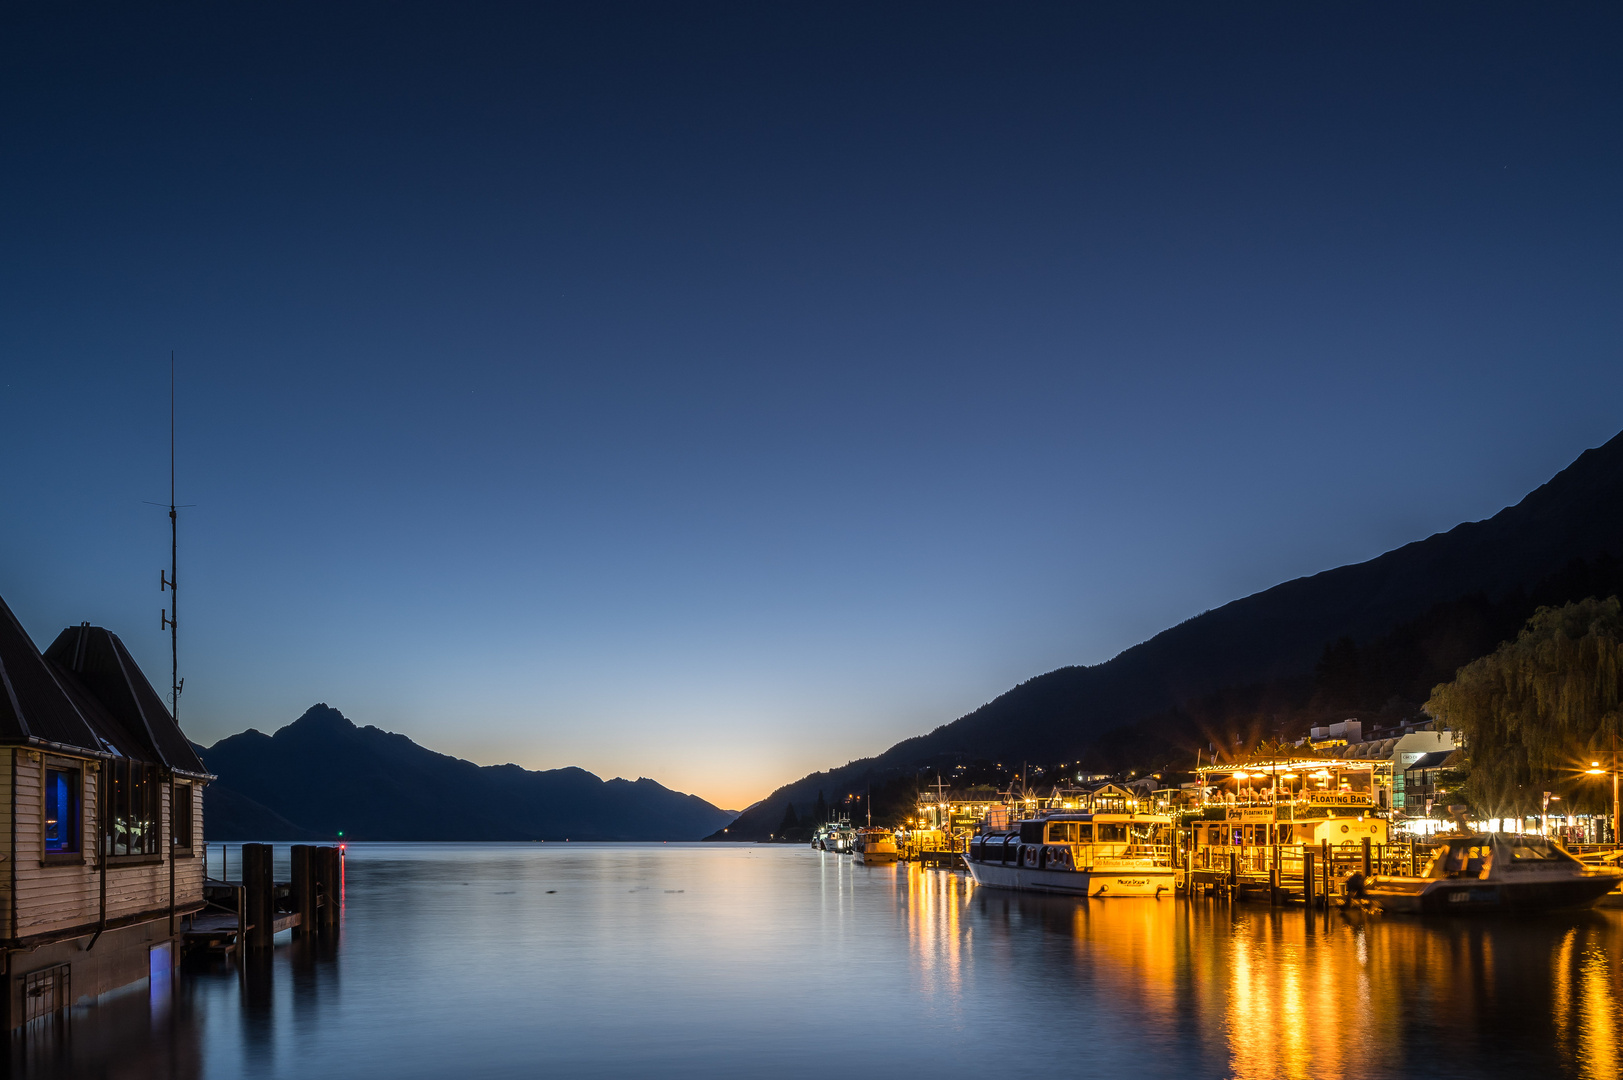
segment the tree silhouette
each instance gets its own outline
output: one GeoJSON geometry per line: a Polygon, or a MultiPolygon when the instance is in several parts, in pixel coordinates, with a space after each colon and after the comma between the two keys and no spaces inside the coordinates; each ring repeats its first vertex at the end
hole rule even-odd
{"type": "Polygon", "coordinates": [[[1460,730],[1465,737],[1467,765],[1463,793],[1479,812],[1500,817],[1535,812],[1544,790],[1572,792],[1580,803],[1595,801],[1597,793],[1578,786],[1582,765],[1596,748],[1609,747],[1620,732],[1620,686],[1623,682],[1623,616],[1617,596],[1602,600],[1591,598],[1555,608],[1539,608],[1515,640],[1459,669],[1454,681],[1436,686],[1425,708],[1432,716],[1460,730]]]}

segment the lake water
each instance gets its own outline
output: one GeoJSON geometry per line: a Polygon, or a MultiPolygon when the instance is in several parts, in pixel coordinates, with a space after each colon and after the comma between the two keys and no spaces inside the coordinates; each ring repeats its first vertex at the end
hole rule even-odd
{"type": "Polygon", "coordinates": [[[1094,1073],[1130,1077],[1619,1077],[1623,1070],[1623,912],[1605,910],[1534,920],[1431,921],[1174,900],[1082,901],[976,889],[964,875],[909,866],[867,867],[797,846],[516,844],[512,845],[350,845],[341,936],[334,947],[279,942],[271,960],[243,972],[223,963],[184,969],[168,995],[143,986],[74,1012],[64,1039],[13,1048],[28,1075],[215,1078],[418,1077],[809,1077],[942,1074],[1049,1077],[1094,1073]]]}

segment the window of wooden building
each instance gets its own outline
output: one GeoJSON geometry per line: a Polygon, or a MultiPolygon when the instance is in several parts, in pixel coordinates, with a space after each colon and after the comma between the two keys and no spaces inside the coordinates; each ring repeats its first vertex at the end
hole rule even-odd
{"type": "Polygon", "coordinates": [[[189,854],[193,845],[193,785],[188,782],[177,781],[172,785],[171,796],[171,821],[172,844],[177,853],[189,854]]]}
{"type": "Polygon", "coordinates": [[[107,816],[106,853],[111,856],[161,855],[159,820],[161,789],[157,766],[123,760],[108,763],[105,769],[107,780],[107,816]]]}
{"type": "Polygon", "coordinates": [[[43,854],[46,861],[79,861],[82,856],[82,773],[80,769],[63,764],[49,763],[44,771],[44,807],[43,854]]]}

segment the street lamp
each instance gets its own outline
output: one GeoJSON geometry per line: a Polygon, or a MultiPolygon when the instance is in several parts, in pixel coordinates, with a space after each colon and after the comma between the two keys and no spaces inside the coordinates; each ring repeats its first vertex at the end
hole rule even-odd
{"type": "Polygon", "coordinates": [[[1612,779],[1613,793],[1613,844],[1617,845],[1620,841],[1620,831],[1623,831],[1623,814],[1620,814],[1619,793],[1619,778],[1617,764],[1617,752],[1614,748],[1612,752],[1612,766],[1611,770],[1601,769],[1599,761],[1591,761],[1591,767],[1585,772],[1590,775],[1610,775],[1612,779]]]}

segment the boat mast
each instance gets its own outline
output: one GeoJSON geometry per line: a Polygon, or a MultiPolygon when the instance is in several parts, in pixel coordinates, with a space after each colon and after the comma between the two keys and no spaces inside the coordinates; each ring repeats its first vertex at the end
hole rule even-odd
{"type": "Polygon", "coordinates": [[[176,500],[175,467],[175,358],[173,350],[171,356],[171,498],[168,510],[171,526],[171,567],[166,581],[160,571],[161,593],[166,587],[170,594],[170,606],[161,616],[161,624],[171,632],[172,680],[171,711],[175,722],[179,723],[178,704],[181,688],[181,681],[178,676],[178,588],[176,583],[178,562],[178,520],[176,500]]]}

